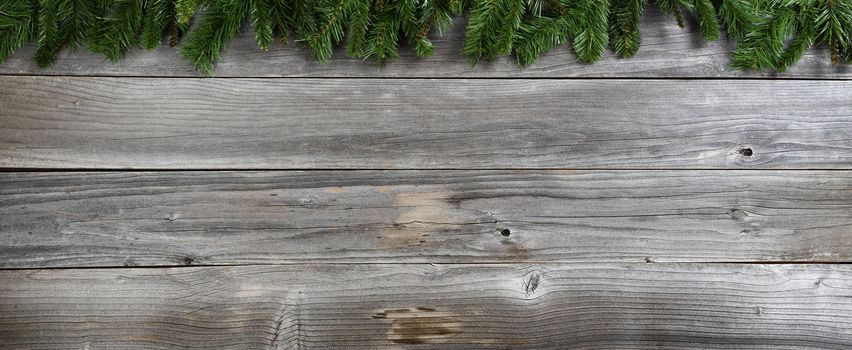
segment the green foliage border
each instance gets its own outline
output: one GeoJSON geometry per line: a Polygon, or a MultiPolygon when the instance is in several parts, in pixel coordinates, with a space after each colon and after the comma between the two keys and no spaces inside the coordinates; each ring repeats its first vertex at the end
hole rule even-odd
{"type": "Polygon", "coordinates": [[[427,57],[435,52],[429,35],[446,30],[456,16],[467,15],[468,22],[462,51],[472,64],[512,54],[520,66],[529,65],[554,47],[570,43],[578,59],[587,63],[596,62],[608,47],[620,58],[635,56],[640,47],[639,23],[646,6],[656,6],[683,26],[687,14],[696,16],[704,40],[719,40],[723,29],[737,46],[732,55],[732,66],[739,69],[784,71],[796,63],[810,47],[821,46],[829,50],[832,63],[852,63],[852,0],[1,0],[0,5],[0,63],[28,42],[36,41],[35,61],[42,67],[50,66],[63,49],[75,50],[84,47],[115,61],[125,56],[130,48],[139,47],[155,50],[166,37],[170,46],[180,45],[180,51],[198,71],[211,75],[221,53],[248,20],[260,50],[268,50],[277,41],[283,45],[291,34],[309,49],[318,61],[327,61],[337,45],[344,43],[348,55],[381,63],[397,58],[400,44],[412,45],[418,57],[427,57]]]}

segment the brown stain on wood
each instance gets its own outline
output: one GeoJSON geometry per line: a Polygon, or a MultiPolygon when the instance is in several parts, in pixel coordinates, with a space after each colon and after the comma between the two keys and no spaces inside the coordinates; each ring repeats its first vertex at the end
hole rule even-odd
{"type": "Polygon", "coordinates": [[[400,193],[394,196],[392,206],[399,209],[399,213],[393,220],[392,227],[381,229],[379,232],[377,245],[383,249],[392,249],[416,246],[426,242],[430,236],[443,230],[451,229],[461,222],[457,210],[448,201],[452,193],[448,192],[419,192],[415,193],[400,193]]]}
{"type": "Polygon", "coordinates": [[[451,312],[442,311],[429,307],[417,307],[412,309],[389,309],[373,315],[372,318],[390,320],[390,328],[386,333],[386,338],[393,343],[402,344],[415,344],[438,343],[442,342],[461,332],[462,324],[456,315],[451,312]]]}
{"type": "Polygon", "coordinates": [[[505,243],[509,247],[505,250],[508,254],[508,260],[513,261],[525,261],[529,260],[530,256],[528,250],[516,242],[505,243]]]}
{"type": "Polygon", "coordinates": [[[402,224],[418,222],[425,223],[457,223],[456,216],[456,210],[447,202],[452,193],[446,192],[422,192],[418,193],[401,193],[395,196],[393,201],[394,207],[407,209],[396,217],[395,223],[402,224]]]}
{"type": "Polygon", "coordinates": [[[343,193],[347,191],[347,189],[343,187],[328,187],[327,189],[326,187],[326,192],[329,193],[336,194],[343,193]]]}

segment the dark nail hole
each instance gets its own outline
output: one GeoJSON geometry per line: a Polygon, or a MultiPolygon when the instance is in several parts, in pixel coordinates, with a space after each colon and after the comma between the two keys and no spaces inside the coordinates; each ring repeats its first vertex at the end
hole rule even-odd
{"type": "Polygon", "coordinates": [[[748,148],[743,148],[741,149],[740,149],[739,153],[744,156],[749,157],[753,155],[753,153],[752,149],[748,148]]]}
{"type": "Polygon", "coordinates": [[[509,229],[502,229],[500,232],[502,236],[506,237],[510,236],[511,232],[509,229]]]}

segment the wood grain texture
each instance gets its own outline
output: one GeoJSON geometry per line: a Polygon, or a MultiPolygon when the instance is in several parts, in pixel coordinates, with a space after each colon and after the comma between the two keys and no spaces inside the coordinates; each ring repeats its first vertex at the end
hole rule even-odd
{"type": "MultiPolygon", "coordinates": [[[[845,66],[832,66],[826,48],[813,49],[787,73],[760,73],[736,71],[729,67],[732,44],[725,39],[709,43],[703,40],[696,22],[692,17],[687,30],[680,29],[673,18],[663,16],[651,6],[645,17],[641,28],[642,46],[638,54],[632,59],[618,59],[608,50],[600,62],[590,65],[579,63],[568,45],[562,46],[543,57],[535,64],[524,69],[518,67],[512,58],[504,57],[493,63],[483,62],[471,68],[461,51],[466,23],[464,19],[457,19],[453,27],[441,37],[436,33],[432,35],[437,50],[433,57],[423,59],[415,57],[411,48],[403,48],[400,52],[401,58],[380,67],[371,61],[347,58],[342,50],[337,50],[332,60],[325,64],[315,62],[304,47],[291,41],[286,47],[275,46],[265,53],[256,48],[253,32],[248,27],[230,44],[214,74],[221,77],[507,77],[718,77],[823,78],[852,79],[852,68],[845,66]]],[[[153,53],[140,49],[134,50],[118,64],[110,63],[101,56],[87,51],[81,51],[68,55],[63,54],[50,69],[38,69],[32,58],[36,47],[31,45],[21,49],[0,66],[0,74],[144,76],[200,77],[174,48],[164,47],[153,53]]]]}
{"type": "Polygon", "coordinates": [[[852,168],[852,81],[551,80],[363,79],[188,79],[58,77],[6,77],[0,80],[0,168],[131,169],[449,169],[562,168],[659,169],[769,169],[852,168]],[[750,157],[742,154],[745,147],[752,151],[750,157]]]}
{"type": "Polygon", "coordinates": [[[852,347],[852,268],[848,265],[812,265],[636,264],[630,265],[582,264],[574,265],[387,265],[271,266],[132,269],[44,270],[0,271],[0,342],[4,348],[25,349],[175,348],[220,349],[426,349],[516,348],[521,349],[684,349],[847,349],[852,347]]]}
{"type": "Polygon", "coordinates": [[[844,171],[817,172],[717,171],[666,172],[662,171],[544,171],[536,172],[474,171],[363,171],[313,172],[162,172],[0,173],[0,267],[47,267],[228,264],[258,264],[304,262],[351,263],[459,263],[551,261],[584,262],[624,261],[628,262],[781,261],[849,262],[852,255],[852,173],[844,171]]]}

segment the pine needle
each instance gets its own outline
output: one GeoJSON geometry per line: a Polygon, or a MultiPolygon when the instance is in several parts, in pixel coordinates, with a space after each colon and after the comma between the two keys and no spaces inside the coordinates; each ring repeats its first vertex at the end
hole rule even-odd
{"type": "Polygon", "coordinates": [[[37,30],[37,6],[33,4],[30,0],[10,0],[0,4],[0,64],[18,49],[34,38],[37,30]]]}
{"type": "Polygon", "coordinates": [[[351,7],[351,0],[319,0],[317,4],[318,21],[320,24],[317,29],[309,34],[309,38],[305,40],[308,46],[311,48],[315,58],[321,62],[328,60],[331,57],[334,45],[342,40],[344,34],[343,27],[345,20],[345,12],[348,2],[351,7]]]}
{"type": "Polygon", "coordinates": [[[521,19],[524,13],[523,3],[519,0],[479,0],[474,2],[468,17],[468,23],[465,40],[462,52],[468,56],[470,62],[474,64],[484,57],[493,60],[497,57],[511,52],[515,32],[521,23],[521,19]]]}
{"type": "Polygon", "coordinates": [[[609,4],[607,0],[582,0],[576,10],[575,15],[578,16],[579,28],[572,34],[573,38],[573,48],[575,53],[580,60],[586,63],[592,63],[599,60],[608,44],[608,28],[609,4]]]}
{"type": "Polygon", "coordinates": [[[401,24],[400,18],[396,14],[396,7],[401,6],[400,2],[392,2],[387,4],[383,8],[378,9],[379,13],[374,20],[375,22],[370,31],[368,38],[369,48],[366,52],[367,56],[375,56],[377,62],[382,64],[385,60],[398,58],[398,50],[397,52],[399,32],[401,24]]]}
{"type": "Polygon", "coordinates": [[[638,52],[640,45],[640,41],[639,24],[646,4],[646,0],[612,0],[611,7],[609,34],[610,38],[610,46],[617,56],[624,58],[633,56],[638,52]]]}
{"type": "Polygon", "coordinates": [[[790,68],[794,63],[799,61],[809,48],[813,46],[816,40],[816,34],[814,22],[814,17],[812,11],[806,11],[798,14],[795,25],[796,35],[794,39],[782,54],[781,58],[776,66],[776,70],[783,72],[790,68]]]}
{"type": "Polygon", "coordinates": [[[368,32],[371,27],[371,8],[372,2],[369,0],[353,0],[352,9],[349,19],[347,45],[347,53],[352,57],[365,58],[369,56],[373,50],[370,46],[368,40],[368,32]]]}
{"type": "Polygon", "coordinates": [[[293,15],[294,17],[293,9],[290,5],[292,4],[287,0],[270,0],[272,7],[271,9],[272,13],[272,24],[274,28],[279,36],[279,41],[282,46],[287,44],[289,33],[294,21],[293,15]]]}
{"type": "Polygon", "coordinates": [[[39,28],[38,43],[36,53],[36,62],[41,67],[47,67],[51,65],[61,50],[67,48],[73,51],[85,43],[87,36],[91,31],[97,20],[105,11],[109,0],[41,0],[39,8],[39,28]]]}
{"type": "Polygon", "coordinates": [[[435,50],[434,46],[428,37],[432,28],[436,28],[440,34],[449,27],[452,22],[451,14],[453,13],[450,0],[423,0],[421,15],[419,22],[419,28],[414,39],[416,56],[423,57],[431,56],[435,50]]]}
{"type": "Polygon", "coordinates": [[[736,68],[740,69],[769,70],[775,68],[780,60],[784,48],[784,44],[791,34],[793,30],[794,21],[796,13],[786,8],[782,8],[772,18],[756,26],[754,30],[747,35],[743,43],[734,51],[732,59],[732,65],[736,68]]]}
{"type": "Polygon", "coordinates": [[[695,8],[698,15],[699,23],[704,39],[708,41],[712,41],[716,40],[721,36],[720,27],[713,4],[708,0],[695,0],[695,8]]]}
{"type": "Polygon", "coordinates": [[[837,64],[841,62],[841,52],[847,49],[846,45],[852,41],[852,1],[834,0],[817,1],[816,9],[817,13],[815,19],[818,41],[828,44],[831,56],[832,63],[837,64]]]}
{"type": "Polygon", "coordinates": [[[671,15],[675,16],[677,23],[680,28],[685,28],[685,19],[683,14],[681,8],[691,9],[694,5],[690,1],[686,0],[655,0],[656,5],[663,13],[667,15],[671,15]]]}
{"type": "Polygon", "coordinates": [[[126,53],[129,48],[138,44],[139,40],[137,34],[140,30],[143,22],[143,0],[117,0],[112,10],[112,14],[104,18],[93,30],[92,40],[89,40],[88,47],[91,51],[103,54],[109,59],[113,61],[117,61],[126,53]]]}
{"type": "Polygon", "coordinates": [[[570,29],[569,21],[563,16],[558,18],[539,17],[531,19],[522,25],[519,29],[519,34],[515,46],[515,56],[519,65],[524,66],[530,65],[534,62],[542,55],[554,48],[567,42],[570,29]]]}
{"type": "Polygon", "coordinates": [[[197,28],[186,38],[186,42],[180,50],[183,55],[192,63],[193,67],[208,75],[212,74],[214,65],[220,58],[221,51],[226,47],[228,42],[237,35],[248,11],[248,6],[244,0],[215,0],[204,13],[197,28]]]}
{"type": "Polygon", "coordinates": [[[273,15],[271,0],[249,0],[251,24],[255,34],[255,39],[258,47],[263,51],[268,51],[271,46],[274,39],[274,32],[272,15],[273,15]]]}
{"type": "Polygon", "coordinates": [[[180,24],[185,25],[189,24],[197,9],[197,4],[196,0],[174,0],[174,10],[177,22],[180,24]]]}
{"type": "Polygon", "coordinates": [[[147,0],[145,8],[142,28],[141,39],[143,47],[149,50],[154,50],[159,46],[164,32],[166,28],[167,23],[169,0],[147,0]]]}
{"type": "Polygon", "coordinates": [[[720,5],[717,12],[722,25],[725,27],[729,37],[735,41],[739,42],[745,39],[746,35],[753,30],[753,28],[759,21],[757,10],[750,5],[749,0],[721,0],[720,5]]]}

